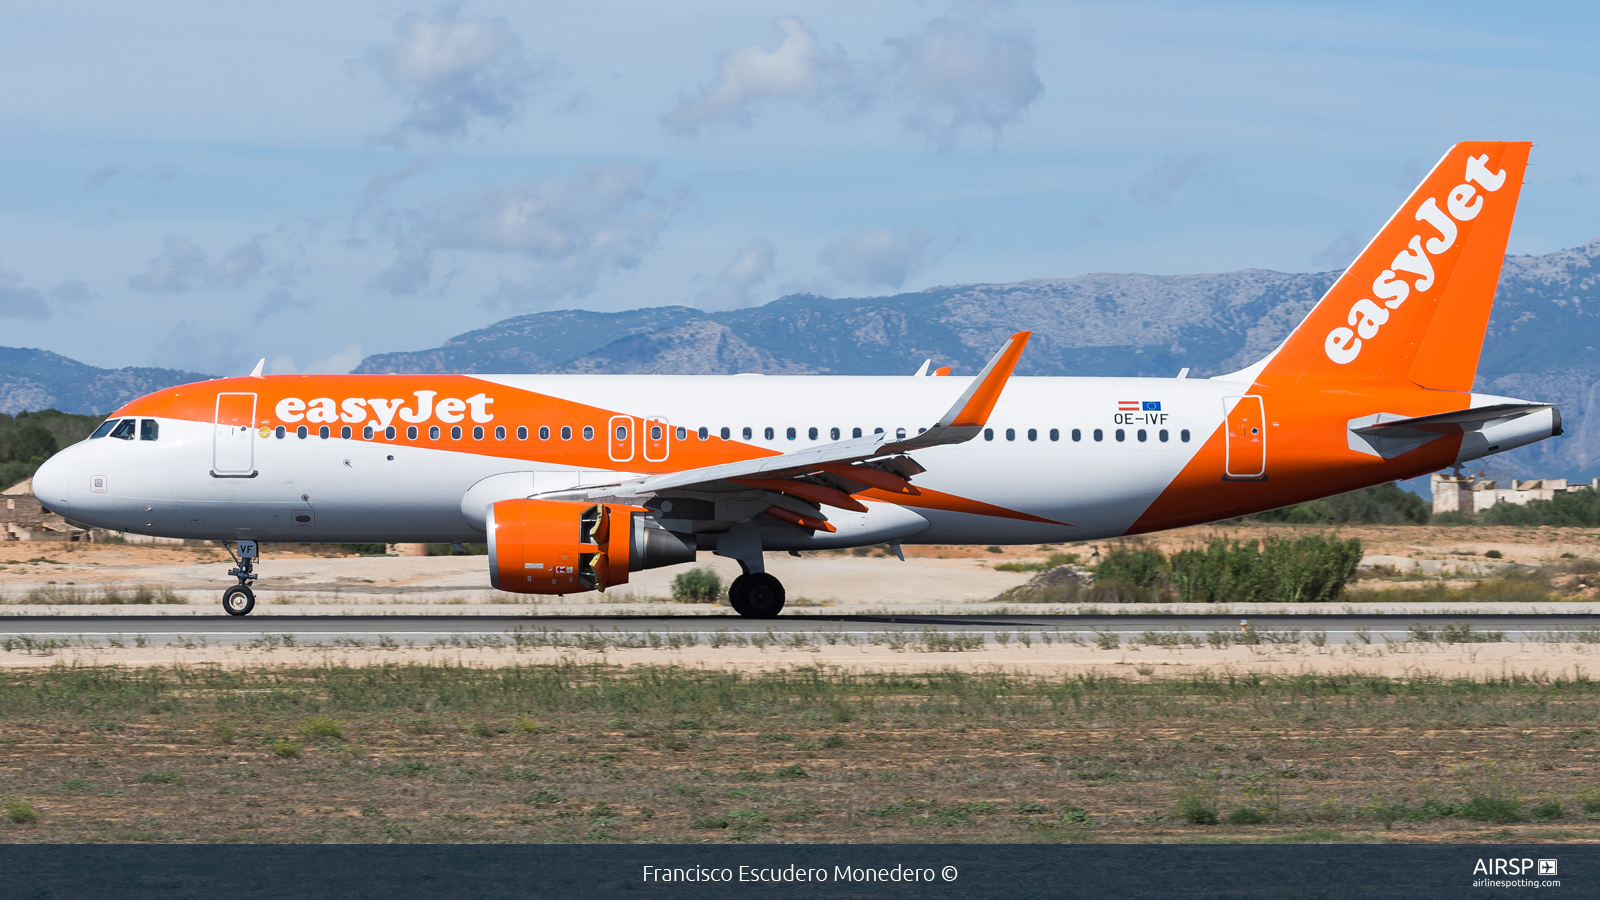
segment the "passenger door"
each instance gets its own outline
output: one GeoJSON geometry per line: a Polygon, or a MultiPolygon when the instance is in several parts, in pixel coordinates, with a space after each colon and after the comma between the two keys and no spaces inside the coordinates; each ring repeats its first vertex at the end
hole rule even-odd
{"type": "Polygon", "coordinates": [[[1262,398],[1256,394],[1223,399],[1227,406],[1225,435],[1226,445],[1225,477],[1229,479],[1250,480],[1265,480],[1265,443],[1266,429],[1262,398]]]}
{"type": "Polygon", "coordinates": [[[216,401],[214,427],[214,454],[212,475],[223,477],[247,477],[255,474],[253,463],[254,422],[257,395],[253,393],[218,393],[216,401]]]}

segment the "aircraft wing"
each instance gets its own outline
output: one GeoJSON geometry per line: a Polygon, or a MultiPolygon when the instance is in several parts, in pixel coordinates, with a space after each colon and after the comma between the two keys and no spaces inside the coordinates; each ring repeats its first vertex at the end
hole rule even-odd
{"type": "Polygon", "coordinates": [[[581,494],[590,499],[630,500],[667,491],[724,491],[757,488],[796,497],[809,506],[823,504],[858,510],[865,508],[848,495],[873,487],[901,493],[918,493],[907,479],[925,470],[903,454],[920,449],[968,441],[981,433],[1032,332],[1015,333],[974,379],[957,401],[935,423],[916,434],[904,437],[883,433],[814,446],[788,453],[633,479],[610,485],[593,485],[562,494],[581,494]]]}

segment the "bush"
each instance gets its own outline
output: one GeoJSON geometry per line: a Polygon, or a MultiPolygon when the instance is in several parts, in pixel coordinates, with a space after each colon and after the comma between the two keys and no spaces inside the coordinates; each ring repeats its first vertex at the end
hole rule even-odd
{"type": "Polygon", "coordinates": [[[6,818],[14,824],[30,824],[38,822],[40,815],[39,810],[27,801],[19,798],[6,798],[3,805],[6,818]]]}
{"type": "Polygon", "coordinates": [[[299,746],[289,741],[280,740],[275,742],[270,745],[270,749],[273,754],[279,758],[288,759],[299,758],[301,754],[299,746]]]}
{"type": "Polygon", "coordinates": [[[312,740],[321,738],[326,739],[341,739],[345,736],[342,724],[329,716],[319,715],[307,719],[300,723],[298,730],[306,738],[312,740]]]}
{"type": "Polygon", "coordinates": [[[1111,550],[1095,569],[1096,583],[1112,580],[1119,580],[1141,588],[1148,588],[1155,585],[1167,561],[1163,554],[1157,549],[1145,547],[1125,547],[1119,546],[1111,550]]]}
{"type": "Polygon", "coordinates": [[[1215,539],[1204,549],[1184,550],[1172,557],[1172,576],[1181,602],[1331,602],[1337,599],[1359,563],[1362,555],[1360,540],[1345,540],[1321,535],[1311,535],[1289,540],[1270,539],[1260,546],[1254,541],[1243,543],[1215,539]]]}
{"type": "Polygon", "coordinates": [[[1584,490],[1557,494],[1550,500],[1532,500],[1525,504],[1499,503],[1475,516],[1477,523],[1485,525],[1552,526],[1594,527],[1600,524],[1600,492],[1584,490]]]}
{"type": "Polygon", "coordinates": [[[675,601],[687,603],[717,603],[722,599],[724,590],[720,577],[713,569],[702,567],[681,573],[675,577],[672,586],[672,596],[675,601]]]}
{"type": "Polygon", "coordinates": [[[1382,525],[1429,524],[1432,506],[1423,498],[1400,487],[1395,483],[1388,483],[1249,516],[1251,520],[1295,524],[1378,524],[1382,525]]]}
{"type": "Polygon", "coordinates": [[[1237,825],[1250,825],[1263,824],[1268,821],[1267,815],[1254,807],[1245,806],[1236,809],[1229,813],[1226,820],[1228,824],[1237,825]]]}

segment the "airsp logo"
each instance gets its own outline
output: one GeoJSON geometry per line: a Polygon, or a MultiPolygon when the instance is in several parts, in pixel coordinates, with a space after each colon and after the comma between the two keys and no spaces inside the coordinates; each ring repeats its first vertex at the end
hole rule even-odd
{"type": "Polygon", "coordinates": [[[1325,352],[1333,362],[1344,366],[1356,359],[1365,341],[1374,339],[1391,317],[1391,310],[1399,310],[1413,289],[1420,294],[1432,287],[1435,281],[1431,255],[1438,256],[1453,247],[1458,234],[1457,221],[1467,222],[1477,217],[1485,200],[1478,193],[1479,186],[1487,193],[1498,191],[1505,181],[1506,171],[1488,172],[1487,154],[1479,157],[1468,157],[1465,168],[1465,181],[1449,191],[1445,203],[1448,215],[1440,207],[1437,198],[1428,197],[1416,211],[1414,218],[1431,226],[1438,236],[1413,235],[1408,245],[1374,281],[1371,291],[1383,304],[1364,298],[1356,301],[1348,311],[1347,326],[1336,327],[1326,335],[1325,352]],[[1416,275],[1415,281],[1409,283],[1398,276],[1397,272],[1416,275]]]}
{"type": "MultiPolygon", "coordinates": [[[[1535,860],[1527,858],[1479,858],[1472,873],[1478,875],[1523,875],[1535,867],[1535,860]]],[[[1557,861],[1553,859],[1539,859],[1537,863],[1537,874],[1543,876],[1553,876],[1557,874],[1557,861]]]]}

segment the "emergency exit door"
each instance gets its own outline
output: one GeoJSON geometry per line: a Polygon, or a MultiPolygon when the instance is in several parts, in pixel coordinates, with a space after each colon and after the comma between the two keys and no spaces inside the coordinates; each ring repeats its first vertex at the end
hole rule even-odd
{"type": "Polygon", "coordinates": [[[1225,438],[1226,444],[1225,477],[1232,479],[1265,479],[1266,427],[1262,398],[1256,394],[1237,397],[1225,398],[1226,420],[1225,438]]]}
{"type": "Polygon", "coordinates": [[[216,401],[214,424],[214,449],[213,474],[224,476],[245,476],[253,474],[254,417],[257,397],[255,393],[218,393],[216,401]]]}

